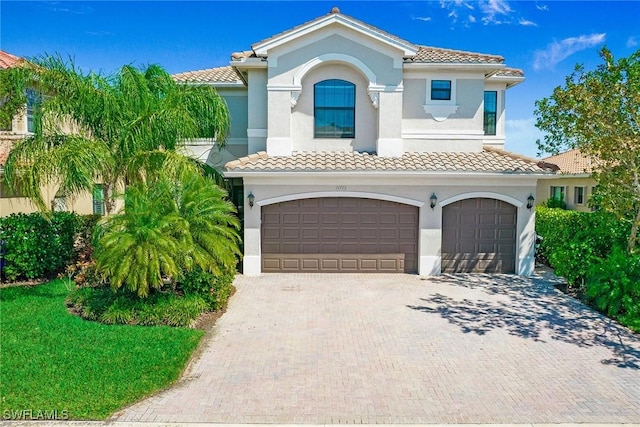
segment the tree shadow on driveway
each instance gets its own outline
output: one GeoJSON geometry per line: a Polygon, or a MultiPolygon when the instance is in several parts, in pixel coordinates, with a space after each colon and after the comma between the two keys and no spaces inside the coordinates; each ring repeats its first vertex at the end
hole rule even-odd
{"type": "Polygon", "coordinates": [[[409,308],[430,314],[437,314],[450,323],[459,327],[463,333],[471,333],[483,335],[495,329],[502,329],[515,336],[540,342],[550,339],[572,344],[582,348],[593,347],[603,348],[611,353],[611,357],[600,361],[601,363],[629,369],[640,369],[640,336],[632,332],[554,288],[554,280],[537,275],[530,278],[508,275],[457,274],[427,278],[431,282],[456,287],[463,287],[480,291],[487,295],[486,299],[455,298],[441,293],[436,293],[421,299],[421,305],[408,305],[409,308]]]}

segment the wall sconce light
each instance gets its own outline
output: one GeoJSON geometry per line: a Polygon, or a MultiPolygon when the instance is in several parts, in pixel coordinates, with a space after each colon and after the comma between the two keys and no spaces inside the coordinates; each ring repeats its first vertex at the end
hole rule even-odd
{"type": "Polygon", "coordinates": [[[255,197],[252,192],[250,192],[247,197],[250,208],[254,207],[255,197]]]}
{"type": "Polygon", "coordinates": [[[531,194],[530,194],[527,199],[527,206],[526,204],[527,209],[531,210],[533,206],[535,200],[533,195],[531,194]]]}
{"type": "Polygon", "coordinates": [[[430,206],[432,210],[435,208],[437,201],[437,197],[435,193],[433,193],[430,198],[430,206]]]}

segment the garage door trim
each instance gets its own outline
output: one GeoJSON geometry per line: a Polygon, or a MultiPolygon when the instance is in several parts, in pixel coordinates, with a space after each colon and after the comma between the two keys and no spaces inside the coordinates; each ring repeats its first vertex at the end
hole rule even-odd
{"type": "Polygon", "coordinates": [[[261,207],[284,202],[296,200],[316,198],[329,198],[333,197],[348,198],[357,198],[381,200],[414,206],[420,208],[424,206],[427,202],[423,201],[391,195],[376,193],[363,192],[345,191],[324,191],[322,192],[316,192],[293,194],[273,197],[261,200],[256,200],[255,204],[261,207]]]}
{"type": "Polygon", "coordinates": [[[438,203],[439,207],[443,207],[456,202],[467,199],[478,198],[482,198],[497,199],[515,206],[517,208],[524,206],[524,202],[510,196],[498,193],[488,192],[469,192],[467,193],[463,193],[446,199],[438,203]]]}

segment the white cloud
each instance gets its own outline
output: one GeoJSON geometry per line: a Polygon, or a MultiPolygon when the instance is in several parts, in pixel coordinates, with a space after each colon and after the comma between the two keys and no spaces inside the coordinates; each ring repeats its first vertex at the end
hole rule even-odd
{"type": "Polygon", "coordinates": [[[626,47],[635,47],[639,44],[637,40],[634,36],[630,36],[632,37],[629,37],[626,43],[626,47]]]}
{"type": "Polygon", "coordinates": [[[508,17],[513,11],[506,0],[487,0],[489,1],[480,3],[480,9],[484,15],[482,20],[485,25],[490,24],[500,24],[505,23],[504,18],[508,17]]]}
{"type": "Polygon", "coordinates": [[[528,119],[505,120],[505,150],[521,154],[531,157],[537,157],[537,150],[536,140],[542,139],[544,134],[535,126],[536,118],[532,117],[528,119]]]}
{"type": "Polygon", "coordinates": [[[468,22],[471,23],[475,23],[476,21],[476,20],[475,16],[471,15],[469,15],[468,18],[468,22]]]}
{"type": "Polygon", "coordinates": [[[537,4],[536,5],[537,10],[542,11],[548,11],[549,9],[547,5],[543,5],[537,4]]]}
{"type": "Polygon", "coordinates": [[[417,20],[427,22],[431,21],[431,17],[424,17],[416,16],[412,16],[413,21],[414,20],[417,20]]]}
{"type": "Polygon", "coordinates": [[[537,27],[538,26],[535,22],[521,18],[520,17],[519,24],[519,25],[524,26],[533,26],[537,27]]]}
{"type": "Polygon", "coordinates": [[[535,70],[545,69],[551,69],[557,64],[575,53],[595,46],[604,42],[606,37],[604,32],[599,34],[584,35],[569,38],[559,41],[555,41],[547,46],[545,50],[536,51],[534,55],[534,62],[533,66],[535,70]]]}

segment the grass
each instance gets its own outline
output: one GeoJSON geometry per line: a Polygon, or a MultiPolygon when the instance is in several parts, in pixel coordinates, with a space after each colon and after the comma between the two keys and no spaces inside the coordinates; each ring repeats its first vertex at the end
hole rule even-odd
{"type": "Polygon", "coordinates": [[[0,289],[0,413],[5,414],[15,411],[29,411],[33,414],[56,411],[72,419],[105,419],[117,410],[165,388],[179,377],[204,334],[201,330],[181,328],[107,325],[86,321],[68,313],[64,302],[68,292],[66,282],[57,280],[37,287],[14,287],[0,289]]]}

